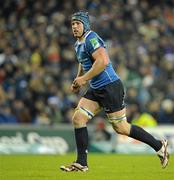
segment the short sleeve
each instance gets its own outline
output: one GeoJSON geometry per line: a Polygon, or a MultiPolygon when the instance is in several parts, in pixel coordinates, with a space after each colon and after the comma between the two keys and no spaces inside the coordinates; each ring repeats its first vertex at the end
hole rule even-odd
{"type": "Polygon", "coordinates": [[[105,47],[105,45],[103,41],[96,33],[92,32],[87,36],[86,40],[85,44],[86,42],[86,49],[90,55],[97,49],[100,47],[105,47]]]}

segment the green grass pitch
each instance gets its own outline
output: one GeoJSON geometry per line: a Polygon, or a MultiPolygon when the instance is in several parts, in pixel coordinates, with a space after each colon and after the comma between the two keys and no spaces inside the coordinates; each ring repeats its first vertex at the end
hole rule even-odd
{"type": "Polygon", "coordinates": [[[81,172],[69,172],[71,173],[62,172],[59,168],[60,165],[68,164],[68,163],[73,161],[75,156],[74,154],[60,155],[0,155],[0,180],[174,180],[174,155],[170,157],[170,161],[169,166],[165,169],[160,168],[159,160],[156,155],[133,155],[111,154],[94,154],[90,153],[88,157],[89,157],[89,171],[85,173],[81,172]]]}

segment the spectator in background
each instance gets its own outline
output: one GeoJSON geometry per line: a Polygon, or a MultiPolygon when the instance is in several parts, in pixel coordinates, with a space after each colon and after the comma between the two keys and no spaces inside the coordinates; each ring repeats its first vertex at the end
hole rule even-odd
{"type": "Polygon", "coordinates": [[[157,121],[158,119],[158,123],[163,124],[173,124],[174,122],[174,103],[173,101],[169,99],[164,99],[166,100],[163,100],[161,104],[161,108],[159,112],[159,115],[157,121]]]}
{"type": "MultiPolygon", "coordinates": [[[[146,112],[158,119],[158,123],[166,122],[161,115],[162,108],[160,108],[160,104],[166,99],[174,100],[173,90],[174,78],[174,43],[173,39],[174,33],[174,13],[173,9],[174,5],[173,1],[152,1],[148,0],[132,1],[127,0],[123,1],[116,1],[112,0],[109,2],[100,0],[94,1],[81,1],[77,0],[73,1],[40,0],[36,1],[32,0],[15,1],[7,0],[0,2],[0,39],[0,84],[6,95],[5,102],[11,110],[12,115],[17,116],[14,114],[12,102],[16,100],[21,100],[25,109],[30,113],[31,117],[26,121],[34,122],[39,113],[36,106],[37,102],[41,100],[47,109],[53,109],[48,102],[51,91],[48,87],[48,79],[52,79],[54,85],[57,87],[55,91],[61,96],[62,105],[58,107],[60,116],[72,112],[77,103],[77,99],[76,95],[72,96],[68,90],[64,91],[76,74],[76,66],[74,62],[75,55],[72,48],[73,40],[71,34],[68,30],[69,23],[66,17],[71,14],[73,10],[83,9],[88,11],[91,15],[90,19],[94,30],[98,32],[104,39],[109,49],[109,54],[113,63],[113,68],[119,66],[118,73],[123,80],[127,90],[134,91],[136,102],[140,108],[136,109],[137,113],[146,112]]],[[[130,109],[135,109],[135,102],[130,101],[129,92],[127,98],[127,103],[130,109]]],[[[70,123],[69,115],[68,117],[62,118],[60,122],[70,123]]],[[[50,119],[54,115],[47,112],[50,119]]],[[[130,110],[131,121],[134,115],[130,110]]],[[[172,120],[168,123],[174,123],[172,120]]],[[[171,113],[174,113],[173,109],[171,113]]]]}
{"type": "Polygon", "coordinates": [[[141,113],[137,112],[136,117],[135,115],[131,122],[132,124],[137,125],[143,127],[152,127],[157,126],[157,122],[153,117],[153,116],[146,112],[141,113]]]}

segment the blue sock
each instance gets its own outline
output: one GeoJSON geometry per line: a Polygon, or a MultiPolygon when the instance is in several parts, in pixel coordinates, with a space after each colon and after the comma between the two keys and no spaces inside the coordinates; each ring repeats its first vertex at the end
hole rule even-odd
{"type": "Polygon", "coordinates": [[[132,125],[131,128],[130,132],[129,137],[131,137],[135,139],[145,143],[152,147],[156,152],[160,150],[162,146],[162,145],[161,141],[158,140],[153,137],[152,135],[147,132],[142,128],[138,126],[132,125]]]}
{"type": "Polygon", "coordinates": [[[87,166],[87,156],[88,140],[88,134],[87,127],[83,127],[81,128],[75,128],[75,137],[77,148],[77,158],[76,162],[79,163],[84,166],[87,166]]]}

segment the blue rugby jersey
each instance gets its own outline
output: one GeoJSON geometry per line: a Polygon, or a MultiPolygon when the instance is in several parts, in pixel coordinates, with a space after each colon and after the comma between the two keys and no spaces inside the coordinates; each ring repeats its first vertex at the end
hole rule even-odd
{"type": "MultiPolygon", "coordinates": [[[[82,65],[83,70],[86,72],[91,68],[94,62],[94,61],[92,58],[92,53],[97,49],[100,47],[102,47],[106,48],[104,41],[94,32],[92,31],[88,31],[90,32],[87,32],[82,42],[77,41],[75,44],[75,49],[77,57],[78,62],[82,65]]],[[[105,69],[99,74],[91,79],[89,82],[91,88],[96,89],[113,82],[119,79],[119,77],[114,70],[110,60],[109,61],[109,62],[105,69]]]]}

